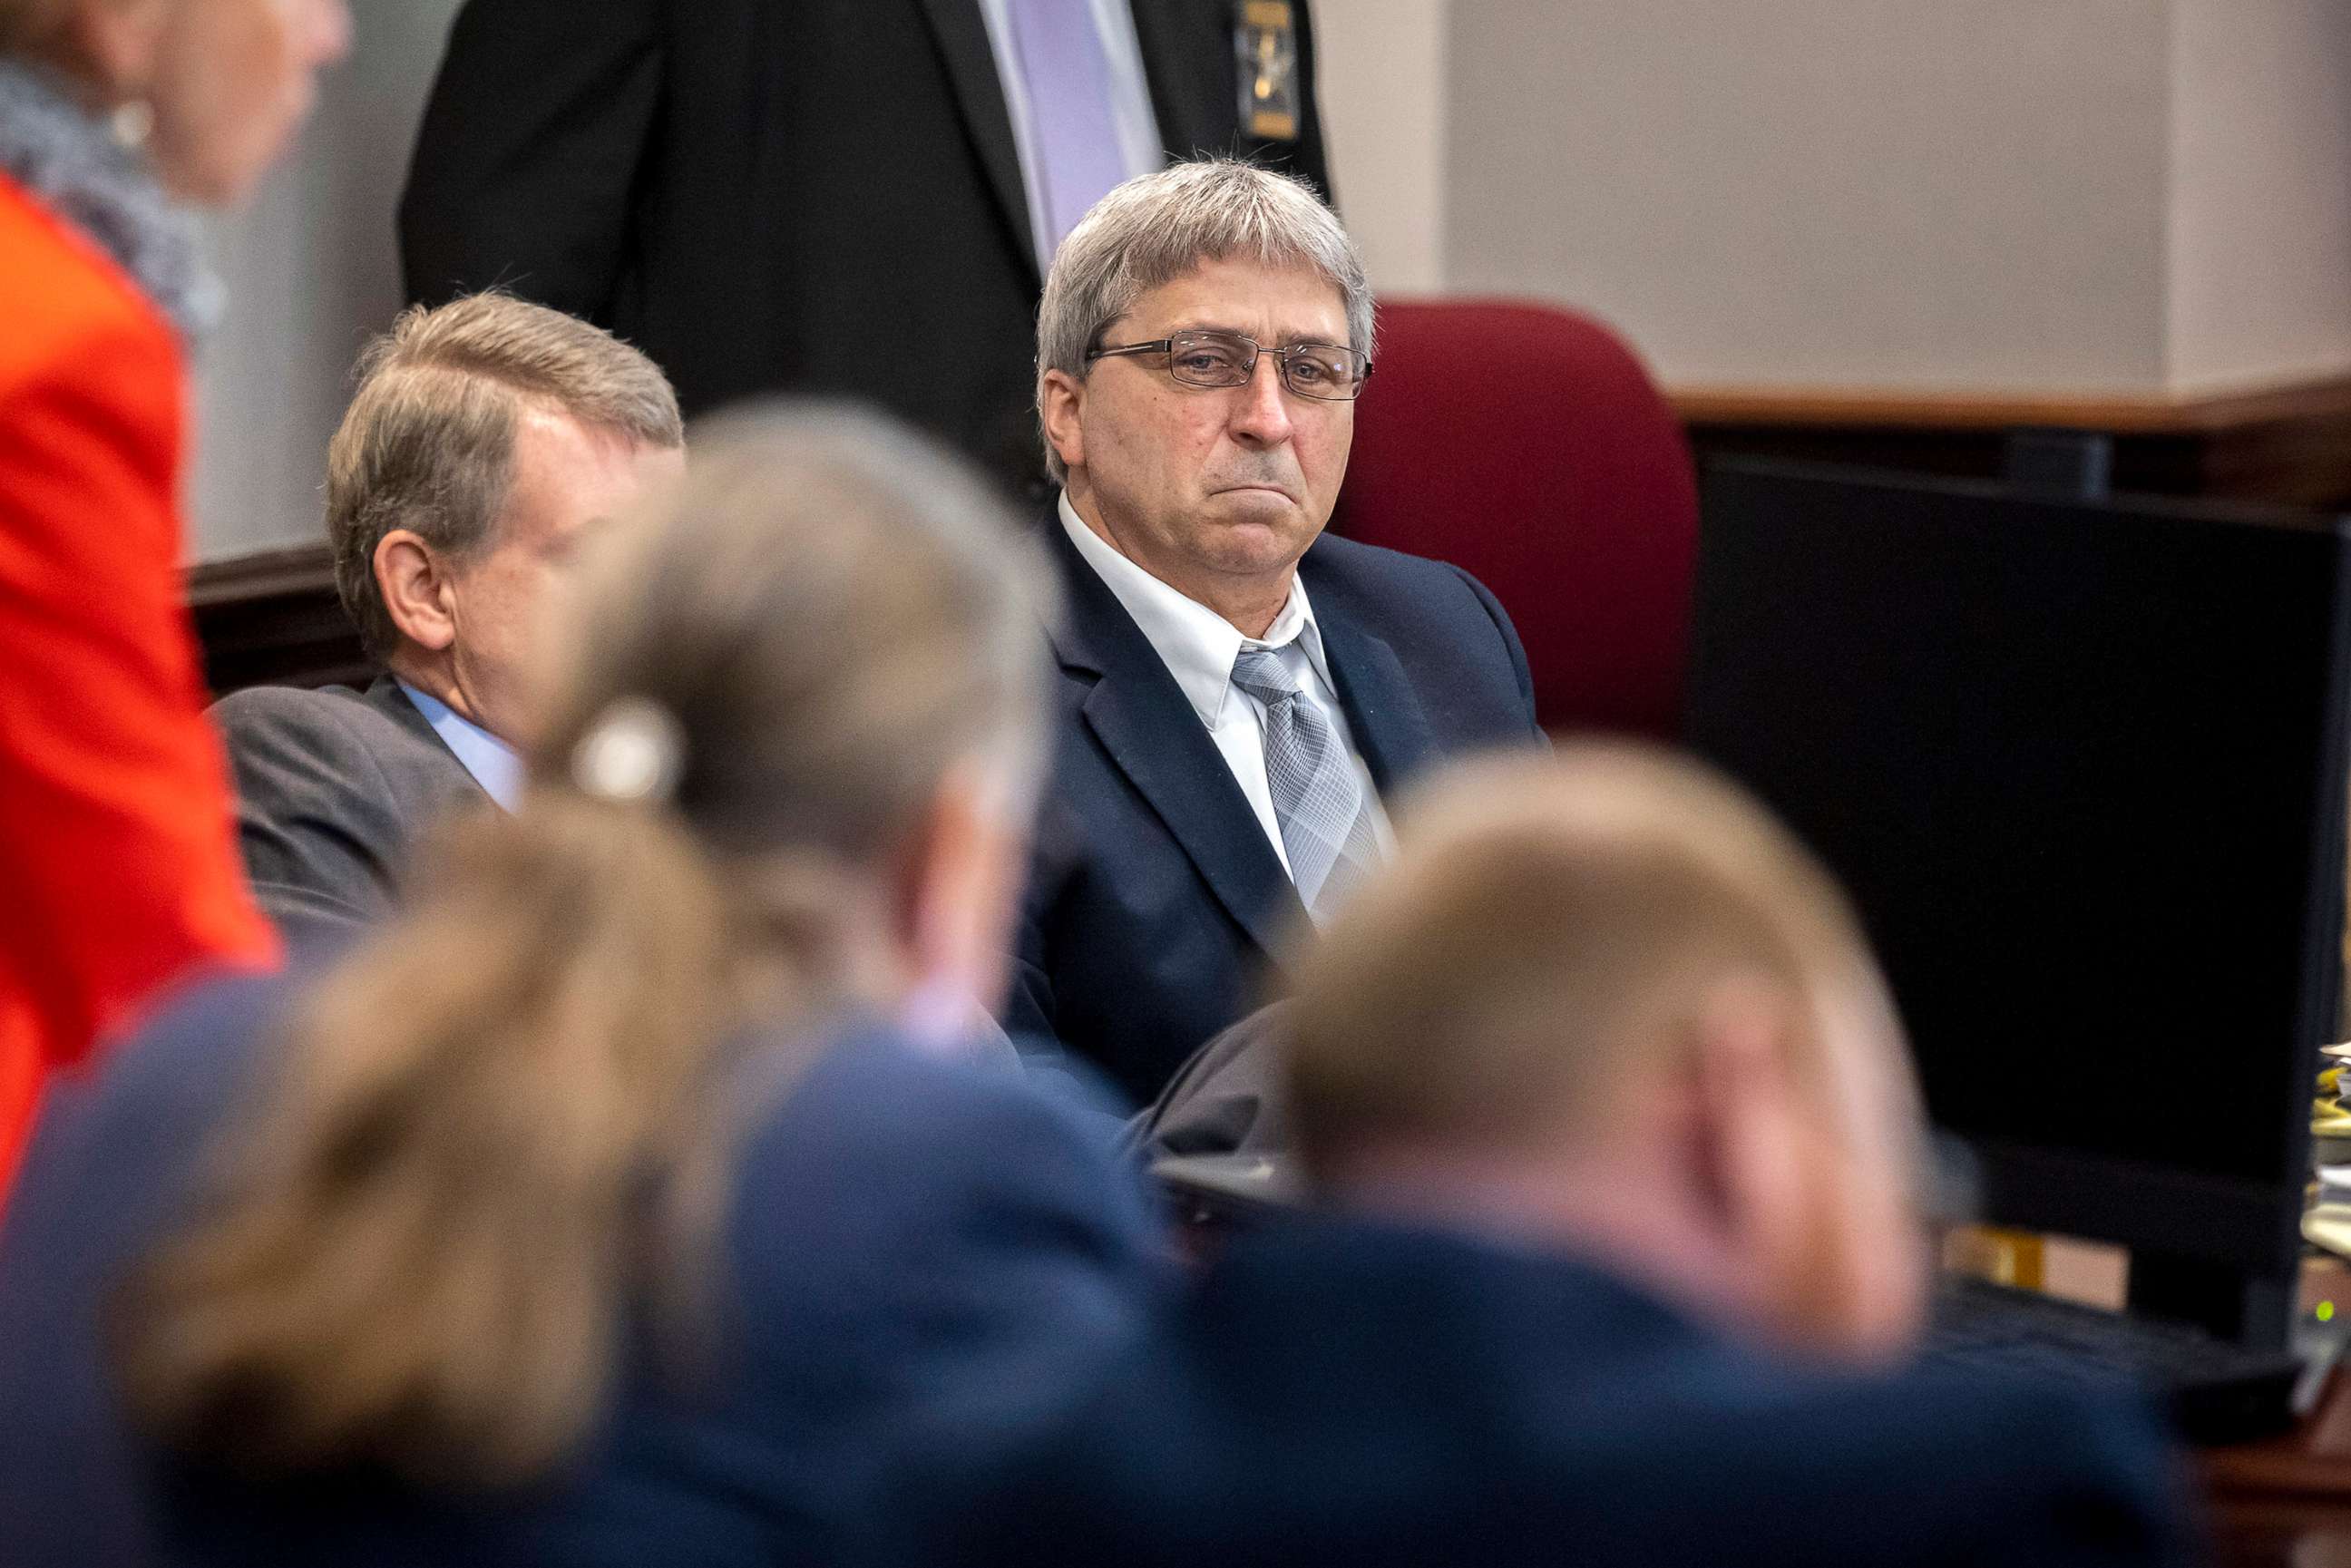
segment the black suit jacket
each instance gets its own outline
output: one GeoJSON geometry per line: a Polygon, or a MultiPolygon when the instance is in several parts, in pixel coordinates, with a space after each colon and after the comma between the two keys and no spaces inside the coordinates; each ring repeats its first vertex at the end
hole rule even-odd
{"type": "MultiPolygon", "coordinates": [[[[1032,402],[1039,272],[1010,123],[977,0],[470,0],[459,16],[423,120],[399,217],[408,296],[429,304],[494,283],[615,329],[665,369],[689,413],[768,389],[870,399],[956,442],[1008,480],[1028,484],[1042,466],[1032,402]]],[[[1239,133],[1234,0],[1135,0],[1134,22],[1165,152],[1235,152],[1328,185],[1304,0],[1293,0],[1304,110],[1296,141],[1262,141],[1239,133]]]]}
{"type": "MultiPolygon", "coordinates": [[[[1052,637],[1058,664],[1056,753],[1021,917],[1014,986],[1005,1022],[1015,1038],[1050,1039],[1098,1064],[1139,1101],[1150,1101],[1193,1051],[1249,1008],[1276,946],[1306,918],[1295,891],[1216,745],[1147,638],[1052,518],[1044,527],[1066,590],[1065,618],[1052,637]]],[[[1538,737],[1524,652],[1505,612],[1485,588],[1458,568],[1324,535],[1300,564],[1348,726],[1383,796],[1449,755],[1538,737]]]]}
{"type": "Polygon", "coordinates": [[[263,686],[235,692],[216,704],[211,713],[222,734],[235,788],[240,849],[259,904],[288,938],[308,948],[339,939],[392,909],[409,848],[426,828],[452,810],[489,808],[488,796],[390,675],[383,675],[360,693],[340,685],[313,690],[263,686]]]}
{"type": "Polygon", "coordinates": [[[1045,1437],[962,1455],[966,1485],[921,1500],[882,1560],[946,1568],[1066,1563],[1144,1568],[1573,1564],[1597,1568],[2116,1568],[2194,1560],[2179,1499],[2185,1478],[2140,1398],[1981,1371],[1836,1376],[1752,1354],[1586,1263],[1420,1229],[1301,1217],[1235,1239],[1198,1294],[1122,1359],[1088,1402],[1045,1437]]]}

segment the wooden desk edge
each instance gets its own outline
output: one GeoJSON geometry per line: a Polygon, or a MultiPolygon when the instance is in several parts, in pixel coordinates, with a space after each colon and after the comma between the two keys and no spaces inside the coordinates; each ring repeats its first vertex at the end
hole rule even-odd
{"type": "Polygon", "coordinates": [[[2085,394],[1874,390],[1693,383],[1666,388],[1667,399],[1687,424],[1704,426],[1851,427],[1941,430],[1998,430],[2025,425],[2109,432],[2119,434],[2193,435],[2306,420],[2339,419],[2351,414],[2351,371],[2338,375],[2266,387],[2197,396],[2095,393],[2085,394]]]}
{"type": "Polygon", "coordinates": [[[331,554],[324,544],[304,544],[193,563],[183,570],[186,597],[191,608],[201,611],[218,605],[283,596],[334,592],[331,554]]]}
{"type": "Polygon", "coordinates": [[[2351,1509],[2351,1385],[2338,1371],[2316,1411],[2292,1433],[2262,1441],[2201,1450],[2195,1457],[2209,1495],[2222,1503],[2320,1500],[2351,1509]]]}

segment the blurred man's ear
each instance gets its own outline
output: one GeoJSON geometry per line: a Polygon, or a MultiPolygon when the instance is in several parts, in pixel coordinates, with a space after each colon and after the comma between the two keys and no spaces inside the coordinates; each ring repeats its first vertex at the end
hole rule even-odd
{"type": "Polygon", "coordinates": [[[977,1007],[992,1010],[1001,1003],[1009,977],[1008,956],[1013,946],[1011,925],[1026,866],[1027,839],[1021,816],[1008,808],[1000,768],[972,755],[948,769],[904,851],[893,917],[911,979],[936,993],[951,993],[977,1007]]]}
{"type": "Polygon", "coordinates": [[[1868,1040],[1823,1039],[1805,1000],[1768,981],[1734,981],[1717,988],[1698,1019],[1690,1092],[1726,1268],[1733,1270],[1756,1328],[1783,1346],[1852,1363],[1875,1363],[1903,1353],[1917,1332],[1924,1308],[1926,1263],[1905,1173],[1888,1155],[1893,1144],[1877,1122],[1896,1113],[1899,1097],[1855,1076],[1886,1065],[1868,1040]]]}
{"type": "Polygon", "coordinates": [[[1904,1044],[1882,992],[1840,1000],[1833,997],[1823,1010],[1822,1066],[1831,1074],[1836,1131],[1830,1149],[1819,1266],[1813,1272],[1817,1294],[1813,1316],[1832,1322],[1837,1350],[1850,1358],[1880,1363],[1907,1354],[1924,1325],[1931,1292],[1934,1249],[1919,1207],[1929,1143],[1904,1044]]]}
{"type": "Polygon", "coordinates": [[[405,528],[391,530],[378,542],[371,562],[379,591],[393,623],[404,639],[434,653],[447,650],[455,641],[456,628],[451,592],[451,576],[444,560],[418,534],[405,528]]]}
{"type": "Polygon", "coordinates": [[[1687,1092],[1691,1098],[1692,1133],[1701,1187],[1724,1252],[1722,1262],[1764,1320],[1759,1326],[1777,1335],[1799,1327],[1784,1321],[1802,1273],[1814,1260],[1807,1257],[1817,1225],[1821,1110],[1792,1071],[1792,1030],[1798,1026],[1794,1002],[1780,986],[1744,978],[1718,983],[1694,1019],[1687,1092]]]}

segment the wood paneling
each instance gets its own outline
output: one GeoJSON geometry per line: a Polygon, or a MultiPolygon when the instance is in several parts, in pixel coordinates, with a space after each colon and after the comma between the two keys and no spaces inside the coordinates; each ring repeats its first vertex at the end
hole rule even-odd
{"type": "Polygon", "coordinates": [[[2198,398],[1898,393],[1848,390],[1685,385],[1669,392],[1701,457],[1740,453],[1991,477],[2002,473],[2008,432],[2022,429],[2053,429],[2104,434],[2112,440],[2112,482],[2117,490],[2235,498],[2328,509],[2351,509],[2351,375],[2304,383],[2198,398]]]}
{"type": "Polygon", "coordinates": [[[2305,420],[2351,417],[2351,375],[2322,381],[2194,397],[1919,392],[1693,384],[1668,390],[1667,398],[1690,423],[1867,427],[1949,430],[2037,426],[2137,434],[2184,434],[2305,420]]]}
{"type": "Polygon", "coordinates": [[[312,686],[332,683],[363,684],[373,670],[333,589],[331,560],[324,546],[308,546],[197,566],[188,573],[187,594],[204,653],[206,679],[214,695],[260,683],[312,686]]]}

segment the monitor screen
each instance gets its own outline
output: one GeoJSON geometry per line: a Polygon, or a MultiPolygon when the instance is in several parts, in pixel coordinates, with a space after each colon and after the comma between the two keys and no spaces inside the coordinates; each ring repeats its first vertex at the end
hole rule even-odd
{"type": "Polygon", "coordinates": [[[2338,520],[2140,500],[2083,502],[2035,497],[1995,486],[1759,462],[1722,462],[1707,472],[1687,738],[1782,814],[1846,883],[1891,981],[1916,1052],[1930,1115],[1983,1157],[1991,1218],[2256,1267],[2283,1267],[2294,1256],[2317,1046],[2334,1037],[2343,954],[2346,658],[2345,528],[2338,520]]]}

